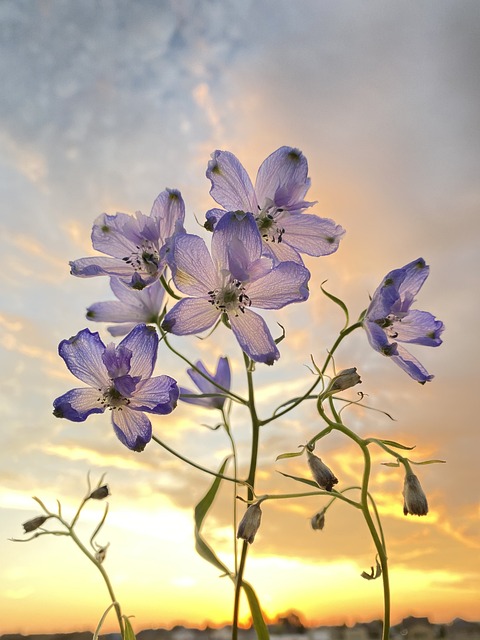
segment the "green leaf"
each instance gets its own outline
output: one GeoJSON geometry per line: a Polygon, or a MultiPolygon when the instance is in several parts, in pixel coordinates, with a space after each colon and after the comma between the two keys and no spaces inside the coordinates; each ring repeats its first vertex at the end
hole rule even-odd
{"type": "Polygon", "coordinates": [[[381,440],[382,443],[388,446],[392,446],[392,447],[401,449],[406,450],[412,450],[417,446],[415,445],[410,447],[405,445],[403,445],[397,442],[389,440],[381,440]]]}
{"type": "Polygon", "coordinates": [[[291,475],[286,473],[281,472],[277,472],[284,476],[293,479],[297,481],[319,489],[319,487],[315,481],[291,475]]]}
{"type": "Polygon", "coordinates": [[[303,446],[301,451],[297,452],[286,453],[280,454],[276,457],[276,461],[287,458],[298,457],[302,455],[303,455],[305,447],[304,448],[303,446]]]}
{"type": "Polygon", "coordinates": [[[386,463],[380,463],[384,466],[391,467],[399,467],[399,463],[395,462],[388,462],[386,463]]]}
{"type": "MultiPolygon", "coordinates": [[[[201,534],[201,528],[207,513],[214,501],[221,483],[222,478],[216,477],[205,495],[196,506],[194,511],[195,525],[195,548],[198,554],[205,560],[219,569],[223,574],[230,575],[230,570],[220,560],[216,555],[213,550],[201,534]]],[[[230,457],[227,457],[223,462],[218,473],[222,475],[230,457]]]]}
{"type": "Polygon", "coordinates": [[[376,567],[371,566],[371,571],[372,572],[368,573],[365,571],[363,571],[360,576],[367,580],[374,580],[378,578],[382,573],[382,569],[380,564],[378,560],[378,558],[376,558],[376,567]]]}
{"type": "Polygon", "coordinates": [[[98,640],[99,635],[103,625],[107,616],[110,611],[117,603],[113,602],[107,607],[107,608],[102,615],[99,621],[95,631],[93,635],[93,640],[98,640]]]}
{"type": "Polygon", "coordinates": [[[348,309],[344,302],[332,294],[328,293],[323,287],[323,284],[327,281],[324,281],[320,287],[323,293],[331,300],[336,304],[341,307],[344,313],[346,318],[344,328],[348,327],[349,321],[349,314],[348,309]]]}
{"type": "Polygon", "coordinates": [[[409,460],[410,463],[416,465],[420,466],[421,465],[435,464],[438,463],[446,463],[446,460],[434,459],[433,460],[429,460],[425,461],[417,462],[409,460]]]}
{"type": "Polygon", "coordinates": [[[124,615],[121,617],[123,617],[125,628],[125,633],[124,640],[136,640],[136,637],[128,617],[124,615]]]}
{"type": "Polygon", "coordinates": [[[269,636],[268,629],[265,623],[258,599],[254,590],[248,582],[242,581],[242,586],[247,597],[254,626],[258,640],[269,640],[269,636]]]}
{"type": "Polygon", "coordinates": [[[275,344],[279,344],[285,338],[286,334],[285,329],[281,324],[277,322],[278,326],[282,329],[282,335],[274,340],[275,344]]]}

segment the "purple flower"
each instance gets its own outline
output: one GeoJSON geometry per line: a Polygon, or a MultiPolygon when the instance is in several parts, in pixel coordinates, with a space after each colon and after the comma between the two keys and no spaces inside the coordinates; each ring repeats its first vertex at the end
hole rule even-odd
{"type": "Polygon", "coordinates": [[[414,379],[423,384],[428,381],[432,380],[434,376],[429,374],[419,361],[410,354],[399,342],[437,347],[442,343],[440,337],[445,325],[428,312],[411,309],[415,296],[422,286],[429,273],[429,268],[423,259],[419,258],[401,268],[389,272],[375,292],[366,313],[363,323],[370,344],[377,351],[389,357],[414,379]]]}
{"type": "Polygon", "coordinates": [[[111,411],[113,427],[117,436],[124,445],[135,451],[142,451],[151,438],[152,432],[151,423],[144,411],[156,414],[168,414],[175,408],[179,394],[177,382],[168,376],[151,377],[157,358],[158,336],[154,328],[138,324],[116,347],[113,343],[105,346],[98,334],[85,329],[70,339],[62,341],[59,346],[59,354],[64,360],[71,373],[91,387],[71,390],[54,401],[54,416],[81,423],[92,413],[103,413],[107,408],[111,411]]]}
{"type": "Polygon", "coordinates": [[[224,209],[213,209],[207,212],[207,228],[212,229],[225,211],[239,210],[253,214],[263,239],[263,250],[266,255],[274,256],[277,261],[294,261],[302,265],[301,252],[313,256],[323,256],[335,252],[344,233],[344,229],[331,220],[302,212],[316,202],[306,202],[304,198],[310,186],[307,161],[302,152],[294,148],[283,146],[266,158],[259,168],[254,189],[248,174],[237,158],[230,152],[215,150],[209,163],[206,174],[212,184],[210,194],[224,209]]]}
{"type": "Polygon", "coordinates": [[[179,290],[189,296],[179,301],[166,315],[162,327],[178,336],[199,333],[213,326],[222,316],[227,319],[242,349],[253,360],[271,365],[280,356],[277,347],[263,319],[249,308],[278,309],[288,304],[306,300],[309,295],[307,285],[310,275],[306,268],[294,262],[284,262],[272,267],[272,259],[262,257],[262,241],[252,214],[241,212],[229,212],[219,220],[212,238],[212,257],[202,239],[196,235],[183,234],[176,237],[168,256],[168,261],[175,284],[179,290]]]}
{"type": "MultiPolygon", "coordinates": [[[[212,397],[185,397],[184,394],[192,395],[194,392],[180,386],[180,400],[189,403],[211,408],[222,409],[226,399],[225,395],[217,395],[221,393],[217,386],[202,376],[199,372],[192,368],[186,370],[190,377],[202,394],[207,394],[212,397]]],[[[227,357],[220,357],[218,363],[216,372],[213,376],[199,360],[195,364],[196,368],[222,387],[228,390],[230,389],[231,375],[229,363],[227,357]]]]}
{"type": "Polygon", "coordinates": [[[184,203],[179,191],[167,189],[160,194],[155,201],[149,217],[137,211],[135,216],[119,213],[113,215],[101,214],[95,221],[92,231],[92,243],[94,248],[110,257],[99,256],[83,258],[70,262],[72,275],[82,277],[91,277],[101,275],[107,275],[119,277],[135,288],[142,288],[156,279],[162,274],[165,264],[166,242],[176,232],[183,231],[183,225],[185,209],[184,203]]]}
{"type": "Polygon", "coordinates": [[[158,280],[140,290],[134,289],[118,278],[110,278],[110,287],[119,300],[94,303],[88,308],[86,316],[90,320],[101,322],[112,322],[120,324],[108,327],[110,334],[114,336],[121,336],[127,334],[137,324],[143,323],[148,324],[156,324],[163,305],[163,301],[165,290],[158,280]]]}

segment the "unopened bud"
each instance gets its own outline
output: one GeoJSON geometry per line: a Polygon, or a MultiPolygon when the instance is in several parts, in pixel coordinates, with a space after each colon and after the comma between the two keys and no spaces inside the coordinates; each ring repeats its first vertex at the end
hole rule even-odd
{"type": "Polygon", "coordinates": [[[101,565],[105,559],[106,555],[107,549],[109,545],[107,543],[107,545],[103,547],[99,547],[95,554],[95,558],[101,565]]]}
{"type": "Polygon", "coordinates": [[[96,489],[89,495],[88,499],[102,500],[110,495],[109,489],[108,485],[104,485],[96,489]]]}
{"type": "Polygon", "coordinates": [[[323,463],[321,459],[309,451],[307,453],[309,466],[314,479],[320,488],[328,491],[332,491],[333,485],[337,484],[338,480],[329,468],[323,463]]]}
{"type": "Polygon", "coordinates": [[[330,392],[344,391],[362,382],[360,377],[357,372],[357,369],[354,367],[340,371],[337,376],[334,377],[329,387],[330,392]]]}
{"type": "Polygon", "coordinates": [[[313,530],[323,530],[325,523],[325,512],[324,508],[313,515],[311,519],[311,525],[313,530]]]}
{"type": "Polygon", "coordinates": [[[428,505],[426,496],[416,475],[412,473],[407,473],[405,476],[403,493],[404,499],[404,505],[403,509],[404,515],[408,514],[422,516],[428,514],[428,505]]]}
{"type": "Polygon", "coordinates": [[[50,516],[39,516],[27,521],[22,525],[24,528],[24,533],[28,533],[34,531],[43,525],[45,522],[49,517],[50,516]]]}
{"type": "Polygon", "coordinates": [[[237,538],[246,540],[248,543],[252,544],[255,538],[255,536],[260,526],[262,513],[259,502],[249,506],[246,511],[238,527],[237,538]]]}

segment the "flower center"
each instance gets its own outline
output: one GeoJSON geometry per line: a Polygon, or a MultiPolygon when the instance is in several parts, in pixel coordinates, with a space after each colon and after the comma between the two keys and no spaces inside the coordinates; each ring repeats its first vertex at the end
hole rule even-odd
{"type": "Polygon", "coordinates": [[[246,293],[241,281],[237,279],[230,279],[222,288],[216,289],[208,292],[209,298],[209,302],[219,310],[228,314],[233,313],[236,317],[238,314],[239,309],[243,314],[246,307],[252,306],[250,299],[246,293]]]}
{"type": "Polygon", "coordinates": [[[271,200],[267,200],[263,208],[259,207],[259,211],[256,216],[257,226],[263,239],[267,242],[281,243],[285,230],[280,223],[284,213],[284,209],[275,206],[271,200]]]}
{"type": "Polygon", "coordinates": [[[159,257],[159,253],[154,244],[150,241],[144,240],[141,245],[136,246],[137,251],[133,252],[128,256],[122,258],[123,261],[132,266],[135,271],[145,271],[150,275],[154,275],[158,272],[159,257]]]}
{"type": "Polygon", "coordinates": [[[98,399],[103,406],[107,409],[113,410],[117,410],[121,411],[124,406],[128,406],[130,403],[130,399],[125,397],[113,386],[111,386],[103,392],[101,396],[98,399]]]}

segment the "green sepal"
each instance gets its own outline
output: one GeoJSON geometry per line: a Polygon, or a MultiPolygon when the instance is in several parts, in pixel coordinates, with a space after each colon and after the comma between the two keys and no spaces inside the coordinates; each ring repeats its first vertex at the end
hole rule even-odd
{"type": "Polygon", "coordinates": [[[318,485],[315,481],[291,475],[286,473],[281,472],[277,472],[284,476],[293,479],[297,481],[319,489],[318,485]]]}
{"type": "MultiPolygon", "coordinates": [[[[195,537],[195,549],[200,556],[208,562],[216,567],[225,575],[230,575],[230,570],[220,560],[206,541],[201,534],[201,528],[207,513],[214,501],[222,479],[216,476],[214,481],[205,495],[196,506],[194,511],[195,527],[194,533],[195,537]]],[[[223,461],[218,473],[223,474],[230,456],[223,461]]]]}
{"type": "Polygon", "coordinates": [[[382,569],[380,564],[378,560],[378,558],[376,558],[376,567],[371,566],[371,571],[372,572],[368,573],[364,571],[360,574],[362,578],[366,579],[367,580],[374,580],[381,576],[382,572],[382,569]]]}
{"type": "Polygon", "coordinates": [[[281,459],[291,458],[296,457],[303,455],[305,448],[304,446],[301,446],[302,450],[298,452],[289,452],[283,453],[278,455],[275,460],[277,461],[281,459]]]}
{"type": "Polygon", "coordinates": [[[329,293],[323,288],[323,284],[327,281],[324,281],[320,286],[323,294],[325,295],[342,309],[345,315],[345,321],[344,330],[348,326],[349,322],[349,314],[348,309],[346,305],[343,301],[332,294],[329,293]]]}
{"type": "Polygon", "coordinates": [[[258,599],[252,586],[248,582],[242,581],[242,587],[247,597],[252,618],[253,625],[255,629],[258,640],[269,640],[269,636],[268,629],[265,623],[258,599]]]}
{"type": "Polygon", "coordinates": [[[124,615],[123,614],[124,625],[125,627],[124,640],[136,640],[136,637],[128,617],[124,615]]]}
{"type": "Polygon", "coordinates": [[[285,328],[279,323],[277,321],[278,326],[282,329],[282,334],[278,339],[277,337],[274,341],[277,345],[285,338],[286,334],[285,328]]]}
{"type": "Polygon", "coordinates": [[[383,440],[383,439],[379,441],[388,446],[405,450],[412,450],[417,446],[415,445],[410,447],[391,440],[383,440]]]}

